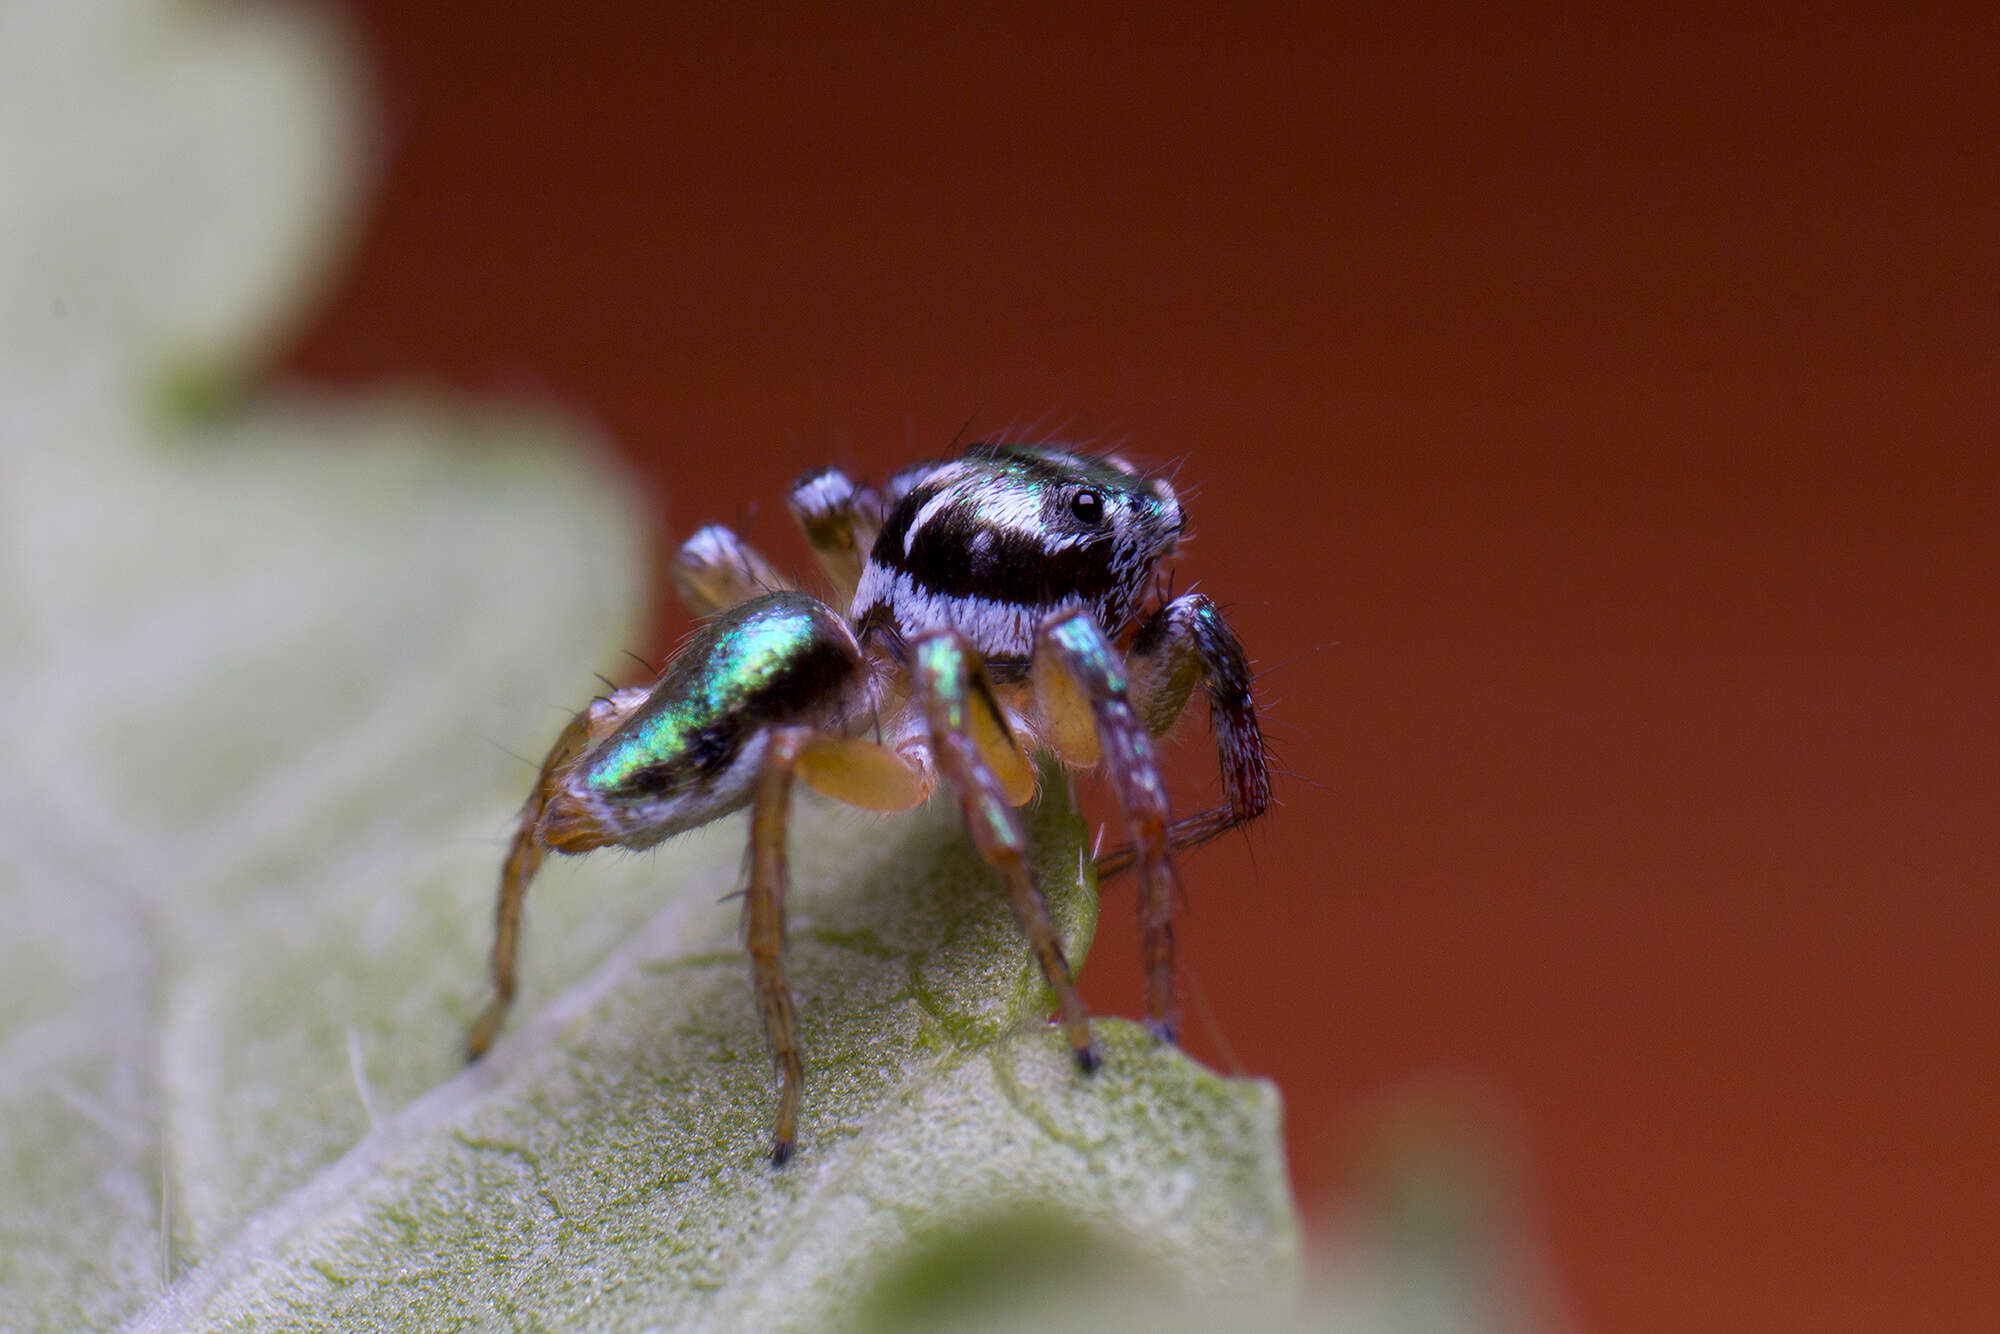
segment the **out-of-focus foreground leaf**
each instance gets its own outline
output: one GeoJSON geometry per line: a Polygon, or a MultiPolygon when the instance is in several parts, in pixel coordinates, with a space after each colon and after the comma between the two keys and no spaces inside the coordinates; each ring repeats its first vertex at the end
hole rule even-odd
{"type": "MultiPolygon", "coordinates": [[[[79,2],[0,9],[0,791],[0,1328],[450,1328],[458,1325],[817,1329],[871,1317],[879,1280],[941,1239],[1021,1216],[1201,1292],[1287,1284],[1297,1249],[1270,1087],[1219,1078],[1110,1024],[1105,1071],[1083,1080],[1041,1024],[1044,999],[1003,899],[941,810],[884,820],[810,806],[795,833],[792,956],[810,1072],[801,1157],[777,1174],[763,1161],[772,1102],[768,1059],[737,942],[740,818],[645,854],[554,862],[532,896],[525,997],[509,1036],[481,1068],[457,1069],[464,1028],[481,1002],[491,888],[508,819],[540,750],[637,632],[645,525],[612,472],[548,416],[402,394],[343,401],[253,393],[200,420],[162,410],[162,390],[245,385],[337,240],[355,153],[352,83],[329,36],[291,7],[79,2]]],[[[1076,820],[1057,792],[1034,816],[1040,871],[1073,952],[1087,944],[1095,913],[1076,820]]]]}

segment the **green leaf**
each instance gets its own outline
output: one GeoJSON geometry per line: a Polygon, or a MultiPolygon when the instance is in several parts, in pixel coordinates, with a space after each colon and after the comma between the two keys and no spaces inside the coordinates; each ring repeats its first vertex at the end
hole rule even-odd
{"type": "MultiPolygon", "coordinates": [[[[464,1030],[482,1002],[491,894],[508,824],[540,751],[637,635],[648,534],[631,486],[571,427],[546,415],[409,394],[236,396],[334,248],[357,136],[340,46],[293,9],[99,2],[13,8],[0,17],[0,291],[0,786],[0,1328],[824,1328],[873,1320],[937,1244],[1034,1218],[1074,1256],[1114,1255],[1213,1293],[1287,1284],[1298,1250],[1269,1085],[1220,1079],[1122,1024],[1105,1023],[1106,1069],[1081,1078],[1043,1022],[1047,999],[1003,898],[945,808],[885,819],[806,802],[795,835],[791,961],[809,1070],[800,1156],[781,1173],[764,1164],[774,1092],[737,931],[744,821],[728,819],[652,853],[553,861],[531,895],[524,997],[508,1036],[480,1068],[458,1067],[464,1030]],[[161,415],[162,385],[207,411],[161,415]]],[[[1040,874],[1074,957],[1085,949],[1096,912],[1080,826],[1058,785],[1032,814],[1040,874]]]]}

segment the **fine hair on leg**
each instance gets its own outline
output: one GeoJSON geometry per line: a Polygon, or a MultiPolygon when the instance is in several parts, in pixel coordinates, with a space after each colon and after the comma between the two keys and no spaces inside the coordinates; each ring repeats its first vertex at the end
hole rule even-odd
{"type": "Polygon", "coordinates": [[[802,726],[775,729],[768,737],[752,805],[751,874],[745,901],[745,938],[751,960],[754,991],[774,1062],[779,1098],[770,1156],[774,1166],[784,1166],[794,1151],[802,1099],[803,1065],[796,1034],[794,1007],[784,967],[786,933],[787,847],[793,780],[811,732],[802,726]]]}
{"type": "MultiPolygon", "coordinates": [[[[1160,607],[1142,624],[1125,659],[1133,707],[1153,736],[1164,735],[1181,716],[1195,688],[1205,682],[1225,804],[1177,820],[1169,828],[1169,843],[1176,851],[1197,846],[1263,816],[1270,804],[1269,762],[1254,704],[1247,654],[1213,602],[1202,594],[1187,594],[1160,607]]],[[[1109,851],[1096,862],[1101,878],[1116,875],[1133,866],[1136,849],[1130,843],[1109,851]]]]}
{"type": "Polygon", "coordinates": [[[679,601],[695,618],[705,617],[770,592],[791,590],[792,584],[764,556],[725,526],[709,525],[698,530],[685,541],[670,564],[671,585],[679,601]]]}
{"type": "Polygon", "coordinates": [[[596,699],[572,718],[551,748],[540,769],[535,786],[520,813],[503,866],[496,897],[494,918],[495,934],[489,963],[494,995],[471,1029],[467,1043],[467,1062],[477,1061],[490,1049],[515,998],[518,982],[518,955],[525,895],[549,848],[542,826],[544,811],[579,757],[618,726],[645,698],[647,691],[635,687],[596,699]]]}

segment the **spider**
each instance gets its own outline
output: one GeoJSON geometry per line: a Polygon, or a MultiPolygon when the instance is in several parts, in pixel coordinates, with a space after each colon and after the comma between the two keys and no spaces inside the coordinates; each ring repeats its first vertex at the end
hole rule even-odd
{"type": "Polygon", "coordinates": [[[806,476],[792,490],[788,504],[836,595],[831,603],[798,590],[726,527],[703,527],[685,542],[671,566],[676,594],[704,622],[651,685],[595,698],[559,735],[523,808],[500,875],[491,966],[493,998],[470,1032],[468,1060],[490,1048],[514,997],[523,897],[546,853],[646,847],[747,805],[751,807],[746,933],[755,991],[774,1059],[778,1097],[771,1160],[782,1167],[795,1148],[804,1073],[784,965],[787,828],[795,780],[841,802],[880,812],[916,807],[942,785],[954,798],[979,854],[1001,880],[1055,999],[1058,1020],[1079,1069],[1099,1065],[1088,1018],[1029,862],[1018,809],[1035,793],[1034,755],[1051,753],[1070,769],[1103,769],[1120,802],[1130,842],[1098,861],[1102,875],[1136,867],[1148,1029],[1162,1042],[1176,1040],[1172,854],[1260,816],[1270,800],[1267,767],[1244,651],[1210,599],[1194,592],[1143,607],[1159,562],[1173,553],[1187,523],[1172,485],[1121,460],[1050,446],[978,444],[951,460],[904,469],[877,492],[828,469],[806,476]],[[1224,792],[1223,805],[1172,821],[1152,739],[1169,730],[1199,686],[1206,685],[1224,792]]]}

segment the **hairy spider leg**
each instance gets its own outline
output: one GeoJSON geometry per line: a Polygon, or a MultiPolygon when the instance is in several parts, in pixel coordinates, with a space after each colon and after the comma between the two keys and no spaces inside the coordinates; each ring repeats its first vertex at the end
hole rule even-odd
{"type": "Polygon", "coordinates": [[[930,737],[933,763],[952,792],[981,857],[1000,875],[1009,892],[1013,910],[1055,995],[1059,1017],[1079,1068],[1088,1073],[1100,1064],[1088,1020],[1044,898],[1027,863],[1025,835],[1015,808],[1033,794],[1033,774],[971,646],[957,630],[945,628],[924,633],[913,641],[912,692],[930,737]]]}
{"type": "Polygon", "coordinates": [[[921,803],[931,791],[925,774],[888,748],[865,739],[839,736],[794,725],[773,730],[766,744],[752,805],[750,878],[745,907],[745,934],[756,997],[775,1065],[779,1097],[771,1155],[774,1166],[783,1166],[793,1154],[802,1102],[804,1070],[797,1038],[793,1003],[784,967],[786,935],[787,847],[793,778],[800,777],[826,796],[867,809],[886,811],[907,809],[921,803]]]}
{"type": "MultiPolygon", "coordinates": [[[[834,590],[834,605],[846,607],[852,600],[867,555],[881,526],[881,496],[867,488],[858,486],[837,470],[824,469],[802,478],[790,492],[787,505],[834,590]]],[[[688,538],[670,564],[670,578],[677,597],[697,618],[710,615],[768,592],[789,590],[795,587],[766,557],[724,525],[707,525],[688,538]]]]}
{"type": "MultiPolygon", "coordinates": [[[[1176,851],[1196,846],[1262,816],[1271,804],[1268,760],[1251,693],[1251,675],[1246,652],[1211,600],[1202,594],[1186,594],[1157,609],[1139,628],[1126,658],[1130,697],[1149,732],[1158,737],[1168,731],[1182,714],[1196,686],[1206,682],[1225,804],[1183,818],[1170,825],[1169,842],[1176,851]]],[[[1097,859],[1101,878],[1119,874],[1134,864],[1135,846],[1125,844],[1097,859]]]]}
{"type": "Polygon", "coordinates": [[[779,1098],[771,1155],[773,1165],[782,1166],[793,1153],[802,1098],[803,1066],[797,1042],[793,1004],[784,966],[788,818],[793,780],[808,734],[803,728],[785,728],[773,733],[767,744],[753,804],[751,843],[751,874],[745,909],[745,933],[757,1001],[776,1069],[779,1098]]]}
{"type": "Polygon", "coordinates": [[[689,537],[670,564],[670,579],[677,597],[693,616],[704,617],[770,592],[791,590],[793,586],[764,556],[729,529],[720,525],[707,525],[689,537]]]}
{"type": "Polygon", "coordinates": [[[825,468],[806,475],[795,484],[788,496],[788,507],[834,589],[833,604],[844,608],[852,602],[861,574],[882,523],[882,498],[870,488],[858,486],[837,469],[825,468]]]}
{"type": "Polygon", "coordinates": [[[1120,800],[1140,871],[1138,910],[1142,959],[1146,980],[1148,1029],[1161,1041],[1175,1042],[1179,1026],[1174,981],[1174,939],[1171,915],[1176,882],[1168,842],[1169,803],[1148,732],[1130,702],[1125,671],[1117,650],[1087,611],[1077,609],[1047,618],[1040,630],[1032,669],[1037,702],[1049,724],[1053,743],[1065,760],[1079,765],[1101,761],[1120,800]]]}
{"type": "Polygon", "coordinates": [[[525,893],[549,850],[539,827],[546,807],[578,759],[614,730],[647,698],[648,690],[632,687],[594,700],[565,727],[543,762],[535,787],[522,809],[503,866],[495,905],[495,934],[490,963],[494,995],[472,1029],[467,1042],[467,1061],[476,1061],[490,1048],[516,995],[520,926],[525,893]]]}

